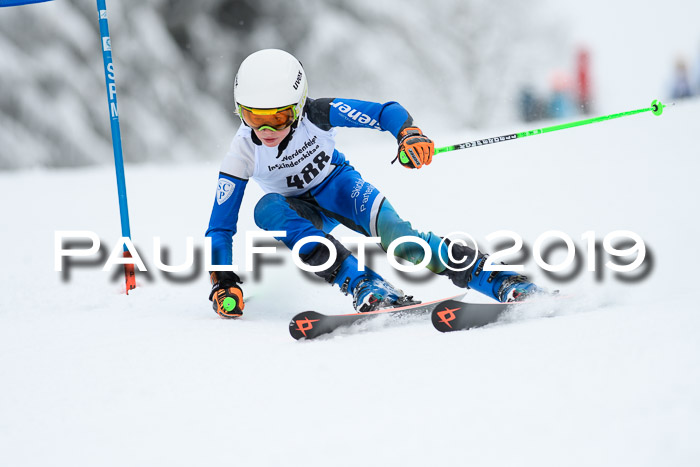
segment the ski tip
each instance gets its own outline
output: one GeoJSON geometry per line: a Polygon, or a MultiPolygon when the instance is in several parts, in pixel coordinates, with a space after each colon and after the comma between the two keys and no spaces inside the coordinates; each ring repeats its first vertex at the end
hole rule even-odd
{"type": "Polygon", "coordinates": [[[459,330],[452,325],[454,321],[457,317],[457,313],[461,310],[465,303],[453,299],[449,299],[442,302],[437,306],[434,309],[431,315],[431,321],[436,330],[443,332],[449,332],[459,330]]]}
{"type": "Polygon", "coordinates": [[[292,337],[297,340],[304,339],[310,339],[315,337],[319,334],[317,331],[317,324],[326,316],[322,314],[314,311],[304,311],[306,312],[299,313],[293,317],[289,324],[289,330],[292,337]]]}

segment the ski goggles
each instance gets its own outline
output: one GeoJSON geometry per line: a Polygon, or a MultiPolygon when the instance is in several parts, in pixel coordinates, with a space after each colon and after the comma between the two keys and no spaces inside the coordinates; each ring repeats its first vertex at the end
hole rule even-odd
{"type": "Polygon", "coordinates": [[[255,130],[261,130],[268,129],[274,131],[281,131],[292,125],[297,117],[296,105],[294,104],[280,108],[266,109],[257,109],[244,106],[239,104],[238,108],[238,112],[244,122],[250,127],[255,130]]]}

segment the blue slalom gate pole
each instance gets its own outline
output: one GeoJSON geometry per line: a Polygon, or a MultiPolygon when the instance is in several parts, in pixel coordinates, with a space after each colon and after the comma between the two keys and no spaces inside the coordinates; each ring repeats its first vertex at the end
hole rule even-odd
{"type": "Polygon", "coordinates": [[[36,3],[41,3],[46,2],[52,0],[0,0],[0,7],[5,7],[22,5],[36,3]]]}
{"type": "MultiPolygon", "coordinates": [[[[112,139],[116,173],[122,236],[131,239],[126,189],[123,157],[117,100],[116,84],[112,56],[111,41],[109,33],[106,4],[104,0],[97,0],[97,7],[99,15],[99,23],[103,55],[106,86],[110,118],[112,139]]],[[[135,273],[133,264],[125,264],[126,293],[135,288],[135,273]]],[[[124,247],[124,255],[127,259],[131,256],[125,244],[124,247]]]]}

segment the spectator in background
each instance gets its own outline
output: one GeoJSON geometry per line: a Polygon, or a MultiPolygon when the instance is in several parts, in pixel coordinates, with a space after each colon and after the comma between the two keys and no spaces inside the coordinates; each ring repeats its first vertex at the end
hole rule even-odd
{"type": "Polygon", "coordinates": [[[699,51],[696,64],[696,80],[695,82],[696,86],[695,93],[696,95],[700,95],[700,51],[699,51]]]}
{"type": "Polygon", "coordinates": [[[532,122],[546,118],[548,112],[546,103],[534,91],[531,86],[526,86],[520,89],[520,107],[521,119],[526,122],[532,122]]]}
{"type": "Polygon", "coordinates": [[[571,94],[571,80],[569,74],[561,70],[553,73],[551,81],[551,92],[549,114],[549,118],[563,118],[568,117],[574,114],[574,106],[571,94]]]}
{"type": "Polygon", "coordinates": [[[692,96],[692,92],[690,86],[690,82],[688,74],[688,68],[685,61],[679,58],[676,62],[672,85],[672,99],[684,99],[692,96]]]}
{"type": "Polygon", "coordinates": [[[590,54],[586,48],[581,48],[576,54],[576,62],[575,77],[568,70],[556,70],[551,74],[550,83],[550,96],[539,96],[531,84],[521,87],[518,102],[521,119],[528,122],[545,119],[567,118],[581,113],[590,114],[591,106],[590,54]]]}
{"type": "Polygon", "coordinates": [[[578,110],[584,114],[588,115],[591,111],[590,71],[590,64],[589,53],[587,49],[583,48],[579,50],[577,57],[577,68],[576,72],[577,76],[577,98],[578,110]]]}

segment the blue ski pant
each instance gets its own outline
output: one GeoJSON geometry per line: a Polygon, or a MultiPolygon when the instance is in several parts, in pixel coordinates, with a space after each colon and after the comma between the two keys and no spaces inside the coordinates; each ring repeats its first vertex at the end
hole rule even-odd
{"type": "MultiPolygon", "coordinates": [[[[436,273],[443,272],[448,261],[447,246],[441,242],[441,238],[432,232],[424,233],[413,229],[410,223],[401,219],[387,199],[381,194],[377,188],[363,179],[359,172],[346,162],[336,168],[323,183],[299,197],[288,197],[275,193],[268,193],[261,198],[255,208],[255,221],[258,227],[267,231],[285,231],[287,236],[278,238],[290,249],[301,239],[311,236],[323,237],[341,224],[363,235],[381,238],[381,246],[385,251],[395,239],[405,236],[421,237],[430,247],[432,255],[427,268],[436,273]]],[[[394,250],[396,256],[415,264],[422,262],[425,256],[424,248],[415,242],[404,242],[394,250]]],[[[312,251],[318,243],[310,242],[301,247],[299,252],[302,256],[312,251]]]]}

